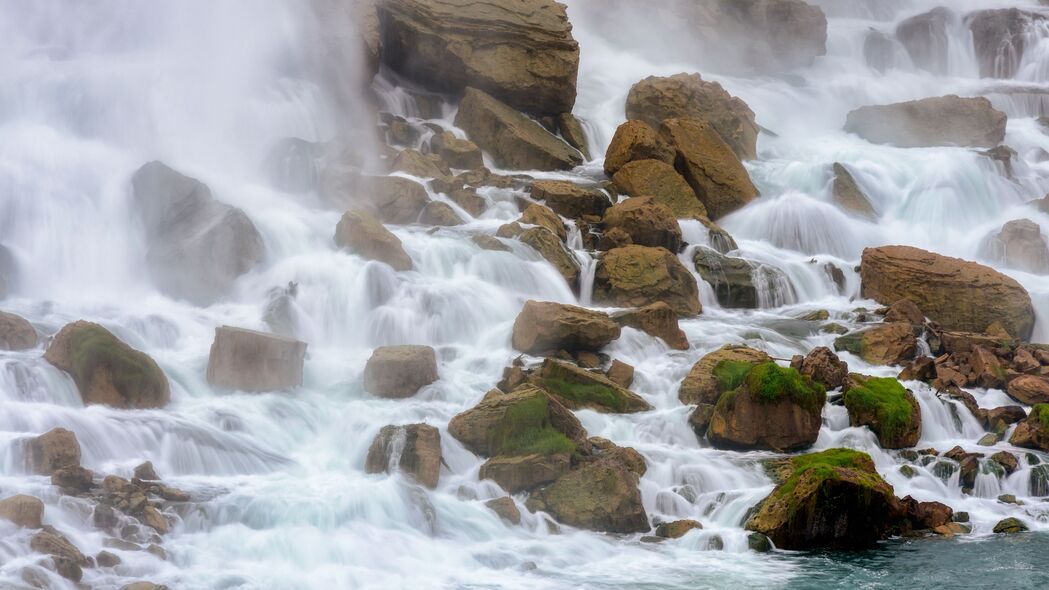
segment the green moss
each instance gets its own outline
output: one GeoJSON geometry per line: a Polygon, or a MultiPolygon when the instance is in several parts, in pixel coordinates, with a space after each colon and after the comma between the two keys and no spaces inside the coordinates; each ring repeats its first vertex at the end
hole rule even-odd
{"type": "Polygon", "coordinates": [[[822,386],[813,382],[809,377],[801,375],[796,369],[781,367],[774,362],[768,362],[755,365],[745,377],[745,385],[757,401],[765,403],[775,403],[784,398],[788,398],[804,408],[811,410],[822,407],[826,399],[826,393],[822,386]]]}
{"type": "Polygon", "coordinates": [[[913,419],[913,409],[907,397],[907,390],[894,378],[881,378],[853,375],[852,380],[857,383],[846,392],[843,399],[846,406],[853,413],[872,413],[876,416],[880,436],[892,438],[902,436],[911,427],[913,419]]]}
{"type": "Polygon", "coordinates": [[[1037,419],[1043,429],[1049,430],[1049,404],[1037,404],[1032,408],[1031,415],[1037,417],[1037,419]]]}
{"type": "Polygon", "coordinates": [[[626,400],[615,388],[596,383],[576,383],[560,378],[547,378],[542,380],[543,387],[554,394],[577,403],[581,406],[598,405],[608,408],[616,412],[624,412],[627,408],[626,400]]]}
{"type": "Polygon", "coordinates": [[[563,433],[555,429],[551,423],[549,415],[549,399],[544,395],[538,394],[533,397],[522,401],[507,410],[499,427],[493,430],[495,439],[491,447],[496,450],[497,455],[551,454],[564,452],[573,453],[577,446],[563,433]]]}
{"type": "Polygon", "coordinates": [[[835,448],[817,453],[812,453],[795,457],[791,460],[793,471],[783,484],[773,493],[777,496],[786,496],[792,494],[803,476],[812,473],[820,482],[838,475],[838,469],[851,469],[859,475],[858,481],[862,486],[873,488],[884,482],[877,473],[873,471],[873,464],[871,458],[866,453],[842,448],[835,448]]]}
{"type": "Polygon", "coordinates": [[[717,381],[720,391],[724,392],[734,390],[742,384],[746,376],[753,367],[755,363],[742,361],[728,360],[724,360],[717,363],[713,369],[712,373],[717,381]]]}
{"type": "Polygon", "coordinates": [[[77,330],[72,336],[70,343],[74,378],[82,389],[89,386],[92,378],[99,369],[106,369],[116,390],[126,399],[135,398],[141,390],[151,390],[157,387],[157,374],[159,369],[148,356],[130,348],[101,326],[89,325],[77,330]]]}

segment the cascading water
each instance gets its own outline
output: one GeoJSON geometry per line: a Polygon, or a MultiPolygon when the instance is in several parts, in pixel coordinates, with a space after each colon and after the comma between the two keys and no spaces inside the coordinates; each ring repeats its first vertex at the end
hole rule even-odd
{"type": "MultiPolygon", "coordinates": [[[[521,189],[489,187],[479,192],[488,207],[476,218],[442,193],[428,192],[469,222],[455,227],[390,226],[415,265],[405,273],[336,249],[331,236],[342,214],[310,191],[289,190],[318,182],[315,175],[276,174],[291,183],[275,189],[272,148],[287,137],[366,146],[370,99],[383,111],[418,121],[421,114],[404,81],[384,69],[372,84],[373,99],[353,94],[360,68],[334,69],[322,44],[331,26],[305,3],[276,0],[248,3],[36,0],[0,2],[0,241],[16,267],[1,308],[26,318],[45,336],[78,319],[94,320],[157,361],[171,383],[171,403],[159,411],[84,407],[73,380],[40,357],[44,347],[0,354],[0,496],[24,493],[45,501],[45,522],[60,530],[87,556],[110,550],[123,561],[114,568],[84,568],[84,586],[106,590],[144,579],[178,589],[505,588],[885,587],[915,584],[913,558],[890,549],[866,564],[832,556],[750,552],[742,522],[774,486],[761,464],[771,453],[718,451],[694,435],[676,390],[695,361],[724,344],[750,344],[780,359],[832,344],[836,337],[796,318],[819,309],[849,328],[857,324],[859,280],[854,268],[864,247],[903,243],[966,259],[979,259],[981,238],[1012,219],[1029,218],[1049,233],[1049,216],[1028,203],[1049,191],[1049,137],[1034,118],[1049,115],[1049,26],[1033,25],[1009,80],[982,79],[967,28],[950,28],[947,74],[918,70],[903,51],[883,74],[865,65],[864,38],[871,28],[891,33],[901,20],[936,6],[929,0],[821,0],[829,19],[827,54],[810,67],[775,76],[719,76],[717,64],[689,51],[658,59],[638,40],[627,44],[587,0],[565,0],[582,50],[575,114],[583,120],[593,155],[602,154],[620,122],[628,88],[644,77],[698,71],[749,104],[763,128],[758,158],[745,165],[763,197],[721,221],[739,245],[733,254],[759,263],[760,309],[741,311],[718,305],[711,287],[697,275],[704,314],[681,323],[691,347],[683,352],[630,327],[604,352],[636,368],[633,389],[654,408],[637,414],[575,413],[589,433],[639,450],[649,466],[639,485],[645,509],[652,520],[697,519],[705,527],[671,543],[641,543],[640,535],[610,536],[560,526],[521,507],[522,525],[509,527],[483,503],[506,493],[477,475],[482,461],[446,432],[450,418],[479,402],[518,353],[510,347],[511,325],[527,299],[591,304],[595,265],[576,226],[568,239],[583,273],[579,294],[532,248],[513,241],[510,252],[481,249],[470,233],[491,233],[520,215],[521,189]],[[202,307],[166,297],[148,280],[145,228],[131,210],[130,176],[153,159],[205,181],[218,200],[244,210],[257,227],[265,246],[264,262],[237,280],[228,298],[202,307]],[[118,546],[90,523],[88,502],[60,494],[47,478],[26,471],[23,442],[58,426],[77,434],[84,467],[129,478],[135,465],[150,460],[166,483],[193,494],[157,553],[118,546]],[[1018,152],[1009,178],[986,156],[965,148],[901,148],[874,145],[840,130],[847,113],[856,107],[950,94],[985,94],[1010,116],[1006,143],[1018,152]],[[204,379],[214,329],[219,324],[282,332],[309,343],[303,386],[291,393],[233,394],[216,391],[204,379]],[[401,474],[364,474],[367,449],[383,425],[421,422],[439,428],[445,465],[437,489],[426,490],[401,474]],[[365,393],[361,374],[375,346],[418,343],[435,347],[442,378],[407,400],[382,400],[365,393]],[[849,216],[830,203],[829,170],[834,161],[846,164],[878,212],[876,221],[849,216]],[[824,267],[841,269],[841,285],[824,267]]],[[[986,538],[1000,518],[1019,515],[1034,529],[1049,530],[1046,475],[1035,468],[1049,456],[997,443],[1021,458],[1017,472],[1002,478],[984,470],[966,494],[951,460],[912,460],[881,448],[869,429],[850,427],[844,407],[828,402],[815,450],[845,446],[867,452],[898,495],[943,502],[971,517],[973,542],[986,538]],[[998,502],[1000,494],[1014,494],[1024,506],[998,502]]],[[[977,450],[983,428],[962,403],[916,381],[907,383],[921,406],[923,433],[917,448],[977,450]]],[[[959,584],[986,573],[986,555],[1008,555],[1020,564],[1047,547],[1043,532],[1024,549],[957,541],[917,541],[908,551],[952,570],[959,584]]],[[[39,565],[28,532],[0,519],[0,588],[25,588],[32,577],[58,589],[76,585],[39,565]]],[[[1001,268],[1030,291],[1039,318],[1032,341],[1049,341],[1049,276],[1001,268]]],[[[682,222],[689,248],[679,258],[690,269],[695,244],[722,249],[697,222],[682,222]]],[[[534,173],[535,177],[593,182],[603,178],[600,157],[568,173],[534,173]]],[[[1035,0],[970,0],[950,3],[955,12],[1014,5],[1045,12],[1035,0]]],[[[842,352],[853,372],[894,377],[897,371],[842,352]]],[[[972,394],[983,409],[1013,404],[1002,391],[976,389],[972,394]]],[[[445,104],[433,124],[452,130],[455,106],[445,104]]],[[[622,17],[646,31],[644,9],[622,17]]]]}

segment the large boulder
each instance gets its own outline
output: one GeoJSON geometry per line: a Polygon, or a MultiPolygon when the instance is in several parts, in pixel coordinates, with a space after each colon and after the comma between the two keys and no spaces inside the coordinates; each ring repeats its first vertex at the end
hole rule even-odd
{"type": "Polygon", "coordinates": [[[977,11],[967,16],[966,20],[973,37],[973,46],[980,65],[980,73],[981,77],[1012,78],[1015,74],[1027,48],[1028,38],[1034,25],[1038,23],[1044,23],[1047,19],[1047,15],[1013,8],[1005,8],[977,11]]]}
{"type": "Polygon", "coordinates": [[[946,74],[948,69],[949,30],[958,19],[951,9],[944,7],[937,7],[927,12],[916,15],[900,22],[895,31],[896,37],[906,50],[915,66],[936,74],[946,74]]]}
{"type": "Polygon", "coordinates": [[[1049,274],[1049,245],[1038,224],[1028,219],[1017,219],[1005,223],[998,233],[985,238],[980,250],[980,257],[1006,267],[1037,274],[1049,274]]]}
{"type": "Polygon", "coordinates": [[[448,426],[448,432],[472,452],[486,457],[503,456],[546,455],[589,450],[590,446],[585,429],[574,415],[543,390],[529,385],[524,385],[509,393],[494,390],[488,393],[478,405],[453,417],[448,426]]]}
{"type": "Polygon", "coordinates": [[[724,384],[727,391],[717,400],[706,435],[714,447],[725,449],[762,449],[783,452],[807,448],[816,441],[822,422],[822,409],[827,397],[823,387],[793,369],[780,367],[774,361],[755,365],[746,372],[734,371],[729,373],[733,381],[724,384]]]}
{"type": "Polygon", "coordinates": [[[207,373],[208,383],[217,387],[250,392],[263,392],[290,389],[302,385],[304,363],[307,344],[292,338],[230,326],[222,326],[215,329],[215,336],[210,352],[207,373]]]}
{"type": "Polygon", "coordinates": [[[487,0],[389,0],[378,4],[382,35],[382,61],[393,70],[434,90],[457,94],[471,87],[481,89],[520,110],[539,115],[555,115],[572,111],[576,96],[576,81],[579,58],[579,46],[572,36],[564,5],[552,0],[517,0],[510,2],[487,0]]]}
{"type": "Polygon", "coordinates": [[[554,210],[549,207],[536,203],[532,203],[523,210],[518,222],[519,224],[536,225],[546,228],[556,236],[562,242],[566,240],[568,235],[567,228],[562,220],[554,210]]]}
{"type": "Polygon", "coordinates": [[[912,324],[901,322],[877,325],[860,331],[849,333],[834,340],[834,348],[838,351],[847,351],[874,365],[901,365],[913,360],[917,351],[917,341],[912,324]]]}
{"type": "Polygon", "coordinates": [[[636,533],[651,530],[638,486],[639,474],[614,456],[593,461],[557,479],[554,483],[531,494],[526,505],[531,511],[546,511],[557,520],[568,525],[607,533],[636,533]]]}
{"type": "Polygon", "coordinates": [[[671,164],[660,160],[648,159],[632,161],[620,167],[613,177],[613,182],[618,192],[634,197],[650,197],[667,206],[676,218],[707,219],[707,209],[683,176],[678,173],[671,164]]]}
{"type": "Polygon", "coordinates": [[[417,222],[420,215],[430,201],[429,196],[424,186],[410,179],[397,176],[375,176],[364,179],[363,191],[367,197],[365,205],[369,207],[371,211],[381,222],[395,224],[409,224],[417,222]]]}
{"type": "Polygon", "coordinates": [[[64,428],[56,428],[27,441],[25,449],[28,467],[34,473],[42,475],[50,475],[63,469],[76,468],[80,467],[81,449],[78,441],[74,433],[64,428]]]}
{"type": "Polygon", "coordinates": [[[915,446],[921,437],[921,411],[916,398],[894,378],[878,378],[854,374],[850,378],[843,400],[852,426],[868,426],[878,437],[880,445],[887,449],[901,449],[915,446]]]}
{"type": "Polygon", "coordinates": [[[665,144],[654,127],[643,121],[629,120],[618,127],[606,151],[604,165],[604,170],[609,177],[614,176],[622,167],[631,162],[642,160],[657,160],[673,166],[675,155],[675,151],[665,144]]]}
{"type": "Polygon", "coordinates": [[[439,376],[435,351],[432,347],[417,345],[398,345],[377,347],[367,362],[364,373],[364,389],[370,393],[380,397],[397,399],[409,397],[416,394],[421,388],[438,380],[439,376]]]}
{"type": "Polygon", "coordinates": [[[599,412],[632,413],[649,410],[653,408],[640,396],[613,382],[601,373],[588,371],[572,364],[554,359],[546,359],[538,373],[532,380],[537,385],[553,396],[565,407],[573,410],[582,409],[591,409],[599,412]]]}
{"type": "Polygon", "coordinates": [[[544,201],[548,207],[559,215],[572,219],[580,218],[585,215],[601,216],[612,204],[607,195],[602,190],[582,186],[573,182],[554,180],[538,180],[531,185],[530,190],[533,197],[544,201]]]}
{"type": "Polygon", "coordinates": [[[0,518],[12,522],[18,526],[24,528],[38,529],[42,527],[42,521],[44,509],[43,501],[35,497],[22,494],[17,494],[0,500],[0,518]]]}
{"type": "Polygon", "coordinates": [[[633,244],[654,247],[662,247],[672,252],[678,252],[683,245],[681,227],[670,208],[651,197],[631,197],[608,209],[602,221],[606,231],[618,228],[629,235],[633,244]]]}
{"type": "Polygon", "coordinates": [[[727,308],[746,309],[754,309],[765,306],[773,306],[788,302],[793,300],[793,288],[785,274],[779,269],[766,264],[753,262],[742,258],[726,256],[711,248],[701,247],[694,250],[693,259],[696,270],[704,281],[710,284],[720,305],[727,308]]]}
{"type": "Polygon", "coordinates": [[[660,301],[637,309],[616,313],[611,318],[621,326],[638,329],[662,340],[671,348],[677,350],[686,350],[690,347],[687,336],[680,327],[677,315],[671,307],[664,302],[660,301]]]}
{"type": "Polygon", "coordinates": [[[421,484],[432,489],[436,487],[439,479],[442,460],[440,434],[437,428],[424,424],[410,424],[399,426],[384,426],[369,447],[365,464],[365,473],[389,473],[395,471],[401,471],[411,476],[421,484]]]}
{"type": "Polygon", "coordinates": [[[842,209],[868,219],[875,219],[877,214],[866,195],[862,192],[853,176],[846,167],[839,163],[834,163],[832,167],[834,177],[832,185],[832,195],[834,200],[842,209]]]}
{"type": "Polygon", "coordinates": [[[570,305],[551,302],[529,301],[523,307],[513,326],[512,343],[514,348],[523,352],[536,355],[563,350],[571,352],[584,351],[597,351],[619,337],[621,331],[619,325],[604,313],[570,305]]]}
{"type": "Polygon", "coordinates": [[[1030,375],[1021,375],[1012,380],[1008,383],[1007,392],[1010,397],[1026,405],[1049,404],[1049,379],[1040,376],[1030,375]]]}
{"type": "Polygon", "coordinates": [[[683,73],[668,77],[648,77],[633,86],[628,95],[626,105],[626,119],[642,121],[658,129],[665,120],[681,118],[695,119],[708,123],[741,160],[756,159],[756,143],[759,130],[753,111],[741,99],[732,96],[717,83],[703,80],[699,74],[687,74],[683,73]]]}
{"type": "Polygon", "coordinates": [[[583,159],[581,153],[531,119],[506,104],[478,89],[468,88],[460,104],[454,123],[466,132],[471,139],[491,156],[497,165],[503,168],[521,170],[569,170],[582,163],[583,159]]]}
{"type": "Polygon", "coordinates": [[[1049,452],[1049,404],[1035,405],[1026,419],[1018,424],[1010,438],[1009,443],[1016,446],[1049,452]]]}
{"type": "Polygon", "coordinates": [[[0,312],[0,350],[10,350],[14,351],[30,349],[37,345],[38,339],[36,331],[28,321],[17,315],[4,312],[0,312]]]}
{"type": "Polygon", "coordinates": [[[1027,339],[1032,334],[1035,318],[1031,298],[1024,288],[1014,280],[988,267],[976,263],[948,257],[907,246],[885,246],[864,250],[861,262],[861,295],[888,306],[904,298],[912,300],[930,319],[939,323],[944,329],[980,333],[997,322],[1012,336],[1027,339]]]}
{"type": "Polygon", "coordinates": [[[992,148],[1004,141],[1007,119],[1007,115],[1003,112],[996,110],[988,99],[982,97],[964,98],[953,95],[885,105],[865,106],[850,112],[847,117],[845,131],[856,134],[872,143],[892,145],[905,148],[920,147],[955,146],[992,148]]]}
{"type": "Polygon", "coordinates": [[[382,262],[399,271],[407,271],[413,268],[412,260],[405,251],[400,240],[372,215],[363,211],[352,211],[344,214],[337,225],[334,238],[336,245],[346,249],[366,259],[382,262]]]}
{"type": "Polygon", "coordinates": [[[726,345],[701,358],[692,368],[681,384],[678,393],[679,400],[684,404],[715,405],[722,394],[738,386],[741,372],[746,373],[755,365],[772,361],[771,357],[765,352],[744,346],[726,345]]]}
{"type": "Polygon", "coordinates": [[[666,249],[633,245],[608,250],[598,262],[594,278],[593,297],[595,302],[625,307],[640,307],[659,301],[666,302],[679,316],[696,316],[702,311],[698,295],[698,286],[694,277],[681,263],[675,255],[666,249]]]}
{"type": "Polygon", "coordinates": [[[845,449],[832,449],[822,452],[795,457],[786,461],[783,468],[783,480],[762,503],[755,514],[747,521],[746,528],[766,535],[781,549],[804,549],[819,548],[852,549],[867,548],[889,535],[902,511],[892,487],[879,476],[870,457],[866,453],[845,449]]]}
{"type": "Polygon", "coordinates": [[[703,203],[711,219],[716,220],[744,206],[758,197],[759,193],[738,157],[709,123],[695,119],[680,118],[664,120],[660,133],[665,142],[674,148],[676,153],[676,166],[697,196],[703,203]]]}
{"type": "Polygon", "coordinates": [[[67,325],[54,337],[44,355],[46,360],[72,377],[85,404],[103,404],[119,408],[134,409],[158,408],[166,405],[171,400],[168,379],[155,361],[147,355],[129,346],[100,325],[84,321],[79,321],[67,325]]]}
{"type": "Polygon", "coordinates": [[[244,211],[214,199],[209,188],[198,180],[181,174],[160,162],[155,161],[143,165],[132,177],[133,196],[132,207],[144,223],[147,247],[146,258],[151,276],[159,289],[168,295],[202,305],[212,303],[228,292],[236,278],[254,268],[263,258],[265,249],[261,235],[244,211]]]}

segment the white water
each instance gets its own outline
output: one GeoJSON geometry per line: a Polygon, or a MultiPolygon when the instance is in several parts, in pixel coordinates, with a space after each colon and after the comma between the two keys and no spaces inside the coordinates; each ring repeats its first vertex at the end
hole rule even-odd
{"type": "MultiPolygon", "coordinates": [[[[1031,117],[1049,114],[1038,101],[997,93],[991,98],[1011,115],[1006,143],[1018,151],[1014,182],[1001,176],[991,161],[965,148],[903,149],[872,145],[839,129],[854,107],[1021,83],[1049,90],[1049,38],[1031,44],[1014,81],[979,80],[968,38],[952,39],[951,76],[932,76],[905,63],[881,76],[863,65],[863,36],[871,26],[891,33],[898,21],[937,5],[923,0],[853,3],[832,0],[827,56],[788,77],[735,78],[712,75],[685,54],[652,60],[618,46],[616,33],[596,29],[583,9],[587,0],[567,1],[582,52],[577,111],[591,133],[592,152],[600,155],[620,122],[628,87],[645,76],[699,70],[745,100],[776,137],[761,136],[758,159],[746,164],[763,198],[723,222],[739,243],[742,256],[776,266],[789,276],[797,304],[742,313],[719,309],[708,288],[701,288],[704,316],[682,323],[692,347],[682,353],[630,328],[606,352],[637,367],[634,389],[656,408],[630,417],[578,412],[588,432],[640,450],[650,466],[640,488],[652,519],[697,518],[706,528],[659,546],[562,527],[560,535],[525,510],[521,527],[507,527],[482,502],[503,494],[492,482],[478,482],[479,460],[445,432],[448,419],[479,401],[515,355],[509,344],[512,321],[525,300],[578,301],[558,273],[527,247],[515,244],[513,253],[483,251],[466,238],[470,231],[494,231],[519,215],[509,188],[483,192],[494,206],[464,227],[394,227],[417,269],[400,273],[336,250],[331,238],[340,213],[311,196],[274,190],[263,165],[271,145],[286,137],[328,140],[371,124],[318,74],[317,23],[305,3],[271,0],[242,4],[196,0],[165,3],[0,0],[0,243],[12,251],[21,272],[3,309],[26,317],[46,336],[78,318],[98,321],[157,360],[172,382],[172,404],[157,412],[83,408],[71,380],[40,358],[42,350],[0,354],[0,495],[22,492],[45,500],[45,521],[64,531],[86,555],[103,549],[104,534],[89,525],[89,510],[23,469],[20,441],[60,425],[77,433],[86,468],[127,476],[135,465],[151,459],[164,480],[203,499],[163,541],[170,559],[114,549],[125,562],[114,570],[86,569],[85,583],[102,590],[144,578],[176,588],[549,588],[786,586],[795,574],[792,563],[746,551],[743,516],[772,489],[758,462],[768,454],[715,451],[695,439],[676,387],[696,359],[725,343],[747,343],[785,358],[834,339],[792,318],[822,307],[843,324],[857,305],[858,278],[849,270],[843,295],[812,259],[851,269],[865,246],[903,242],[972,260],[984,235],[1012,218],[1029,217],[1049,231],[1049,217],[1024,204],[1049,192],[1049,138],[1031,117]],[[218,199],[244,209],[264,235],[266,262],[240,280],[229,300],[203,309],[163,297],[146,280],[143,230],[129,212],[129,178],[142,163],[156,158],[209,184],[218,199]],[[214,327],[224,323],[263,330],[269,291],[294,281],[299,289],[290,309],[296,336],[310,343],[304,386],[293,393],[250,395],[214,392],[203,378],[214,327]],[[423,421],[440,427],[446,467],[436,491],[423,490],[400,476],[364,475],[366,448],[382,426],[423,421]],[[363,391],[360,374],[373,347],[393,343],[426,343],[437,347],[442,379],[407,401],[377,400],[363,391]],[[848,217],[829,205],[830,163],[846,163],[881,215],[876,224],[848,217]],[[717,534],[725,550],[707,550],[717,534]]],[[[1022,517],[1032,528],[1049,529],[1049,516],[1029,497],[1028,468],[1001,482],[982,476],[972,497],[925,469],[908,481],[868,431],[849,427],[842,408],[828,405],[817,449],[844,445],[868,451],[899,495],[943,502],[971,514],[978,535],[1008,514],[1022,517]],[[997,503],[999,492],[1030,500],[1024,508],[997,503]]],[[[919,448],[975,447],[982,430],[957,403],[940,401],[925,385],[910,383],[922,406],[924,434],[919,448]]],[[[0,585],[17,585],[22,568],[38,560],[27,549],[28,534],[0,521],[0,585]]],[[[1040,313],[1035,339],[1049,340],[1049,278],[1002,269],[1029,289],[1040,313]]],[[[382,79],[374,84],[384,109],[413,116],[403,92],[382,79]]],[[[896,371],[845,356],[853,370],[885,376],[896,371]]],[[[960,11],[1035,2],[952,2],[960,11]]],[[[975,392],[986,408],[1009,402],[1003,393],[975,392]]],[[[600,177],[600,160],[575,171],[586,178],[600,177]]],[[[54,588],[74,587],[54,575],[54,588]]]]}

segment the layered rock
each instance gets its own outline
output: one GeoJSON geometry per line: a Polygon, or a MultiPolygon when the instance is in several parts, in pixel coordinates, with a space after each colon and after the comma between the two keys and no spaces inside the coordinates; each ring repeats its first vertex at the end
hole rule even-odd
{"type": "Polygon", "coordinates": [[[1049,379],[1040,376],[1030,375],[1022,375],[1010,381],[1008,384],[1007,392],[1009,396],[1026,405],[1049,404],[1049,379]]]}
{"type": "Polygon", "coordinates": [[[352,211],[343,215],[336,228],[334,239],[337,246],[347,249],[364,258],[385,263],[399,271],[405,271],[413,269],[413,262],[404,249],[400,240],[369,213],[362,211],[352,211]]]}
{"type": "Polygon", "coordinates": [[[580,218],[585,215],[602,216],[612,204],[607,195],[603,192],[595,188],[587,188],[571,182],[552,180],[541,180],[533,183],[530,189],[532,196],[545,202],[547,206],[559,215],[572,219],[580,218]]]}
{"type": "Polygon", "coordinates": [[[844,131],[856,134],[870,142],[880,144],[890,144],[902,148],[952,146],[993,148],[1004,140],[1007,120],[1006,114],[993,108],[989,100],[983,97],[967,98],[949,95],[886,105],[865,106],[848,113],[844,131]]]}
{"type": "Polygon", "coordinates": [[[832,187],[832,195],[834,200],[839,206],[847,211],[868,219],[875,219],[877,214],[867,197],[859,187],[855,179],[845,166],[839,163],[834,163],[832,167],[834,176],[832,187]]]}
{"type": "Polygon", "coordinates": [[[671,348],[677,350],[686,350],[690,347],[685,332],[680,328],[677,315],[671,307],[665,303],[660,301],[634,310],[614,314],[611,318],[624,328],[628,326],[645,332],[655,337],[660,338],[671,348]]]}
{"type": "Polygon", "coordinates": [[[673,252],[678,252],[683,244],[680,226],[670,208],[651,197],[632,197],[621,202],[612,207],[605,213],[602,223],[606,231],[618,228],[630,237],[632,244],[654,247],[661,247],[673,252]]]}
{"type": "Polygon", "coordinates": [[[126,344],[100,325],[84,321],[79,321],[67,325],[55,335],[44,355],[46,360],[72,377],[85,404],[102,404],[124,409],[143,409],[164,407],[170,400],[169,382],[163,372],[152,358],[126,344]]]}
{"type": "Polygon", "coordinates": [[[369,447],[365,463],[365,473],[387,473],[398,471],[408,474],[421,484],[432,489],[436,487],[439,479],[442,457],[439,431],[435,427],[424,424],[411,424],[400,426],[384,426],[369,447]]]}
{"type": "Polygon", "coordinates": [[[676,218],[707,219],[707,209],[686,180],[669,163],[659,160],[650,159],[632,161],[620,167],[613,177],[613,183],[619,192],[634,197],[650,197],[667,206],[676,218]]]}
{"type": "Polygon", "coordinates": [[[208,383],[217,387],[250,392],[264,392],[291,389],[302,385],[304,363],[307,344],[295,339],[257,331],[227,326],[216,327],[214,340],[210,350],[207,372],[208,383]]]}
{"type": "Polygon", "coordinates": [[[599,412],[632,413],[650,410],[651,406],[640,396],[613,382],[602,374],[586,370],[565,362],[553,359],[546,359],[537,375],[531,381],[553,396],[565,407],[571,409],[591,409],[599,412]]]}
{"type": "Polygon", "coordinates": [[[1009,440],[1010,444],[1021,447],[1034,449],[1049,452],[1049,404],[1040,404],[1033,407],[1028,417],[1017,425],[1009,440]]]}
{"type": "Polygon", "coordinates": [[[431,141],[431,149],[448,167],[456,169],[480,169],[483,165],[482,152],[476,144],[466,139],[460,138],[450,131],[444,131],[434,137],[431,141]]]}
{"type": "Polygon", "coordinates": [[[887,449],[898,449],[916,446],[921,436],[921,412],[917,401],[911,392],[903,387],[895,378],[877,378],[854,374],[850,376],[844,399],[844,403],[849,415],[851,426],[868,426],[878,437],[880,445],[887,449]]]}
{"type": "Polygon", "coordinates": [[[1038,224],[1028,219],[1017,219],[1005,223],[999,232],[986,238],[981,247],[980,257],[1008,267],[1036,274],[1049,274],[1049,245],[1038,224]]]}
{"type": "Polygon", "coordinates": [[[656,128],[643,121],[629,120],[618,127],[606,151],[604,165],[605,173],[610,177],[614,176],[622,167],[631,162],[643,160],[653,160],[660,161],[672,166],[674,162],[675,152],[660,138],[656,128]]]}
{"type": "Polygon", "coordinates": [[[561,350],[572,351],[597,351],[619,337],[620,326],[606,314],[571,305],[549,302],[541,302],[529,300],[524,306],[515,321],[513,329],[512,344],[515,349],[530,354],[541,354],[561,350]]]}
{"type": "Polygon", "coordinates": [[[997,323],[1013,336],[1025,339],[1030,337],[1034,324],[1034,314],[1031,298],[1021,285],[1014,280],[983,265],[937,254],[906,246],[886,246],[864,250],[861,263],[861,295],[887,305],[905,298],[911,300],[930,318],[946,329],[980,333],[997,323]]]}
{"type": "Polygon", "coordinates": [[[375,349],[366,364],[364,374],[364,389],[370,393],[380,397],[397,399],[409,397],[416,394],[421,388],[438,380],[439,376],[435,351],[432,347],[416,345],[399,345],[397,346],[383,346],[375,349]]]}
{"type": "Polygon", "coordinates": [[[664,301],[681,316],[694,316],[701,312],[696,281],[674,254],[665,249],[631,245],[608,251],[599,261],[595,273],[593,301],[624,307],[641,307],[657,301],[664,301]]]}
{"type": "Polygon", "coordinates": [[[696,119],[670,119],[664,122],[659,133],[667,144],[673,147],[676,153],[675,166],[704,205],[711,219],[716,220],[742,207],[759,196],[745,168],[730,147],[710,124],[696,119]]]}
{"type": "Polygon", "coordinates": [[[16,351],[34,348],[37,344],[38,338],[36,331],[28,321],[17,315],[4,312],[0,312],[0,350],[9,350],[16,351]]]}
{"type": "Polygon", "coordinates": [[[834,348],[838,351],[847,351],[874,365],[899,365],[913,360],[917,350],[917,339],[910,323],[887,323],[844,335],[834,340],[834,348]]]}

